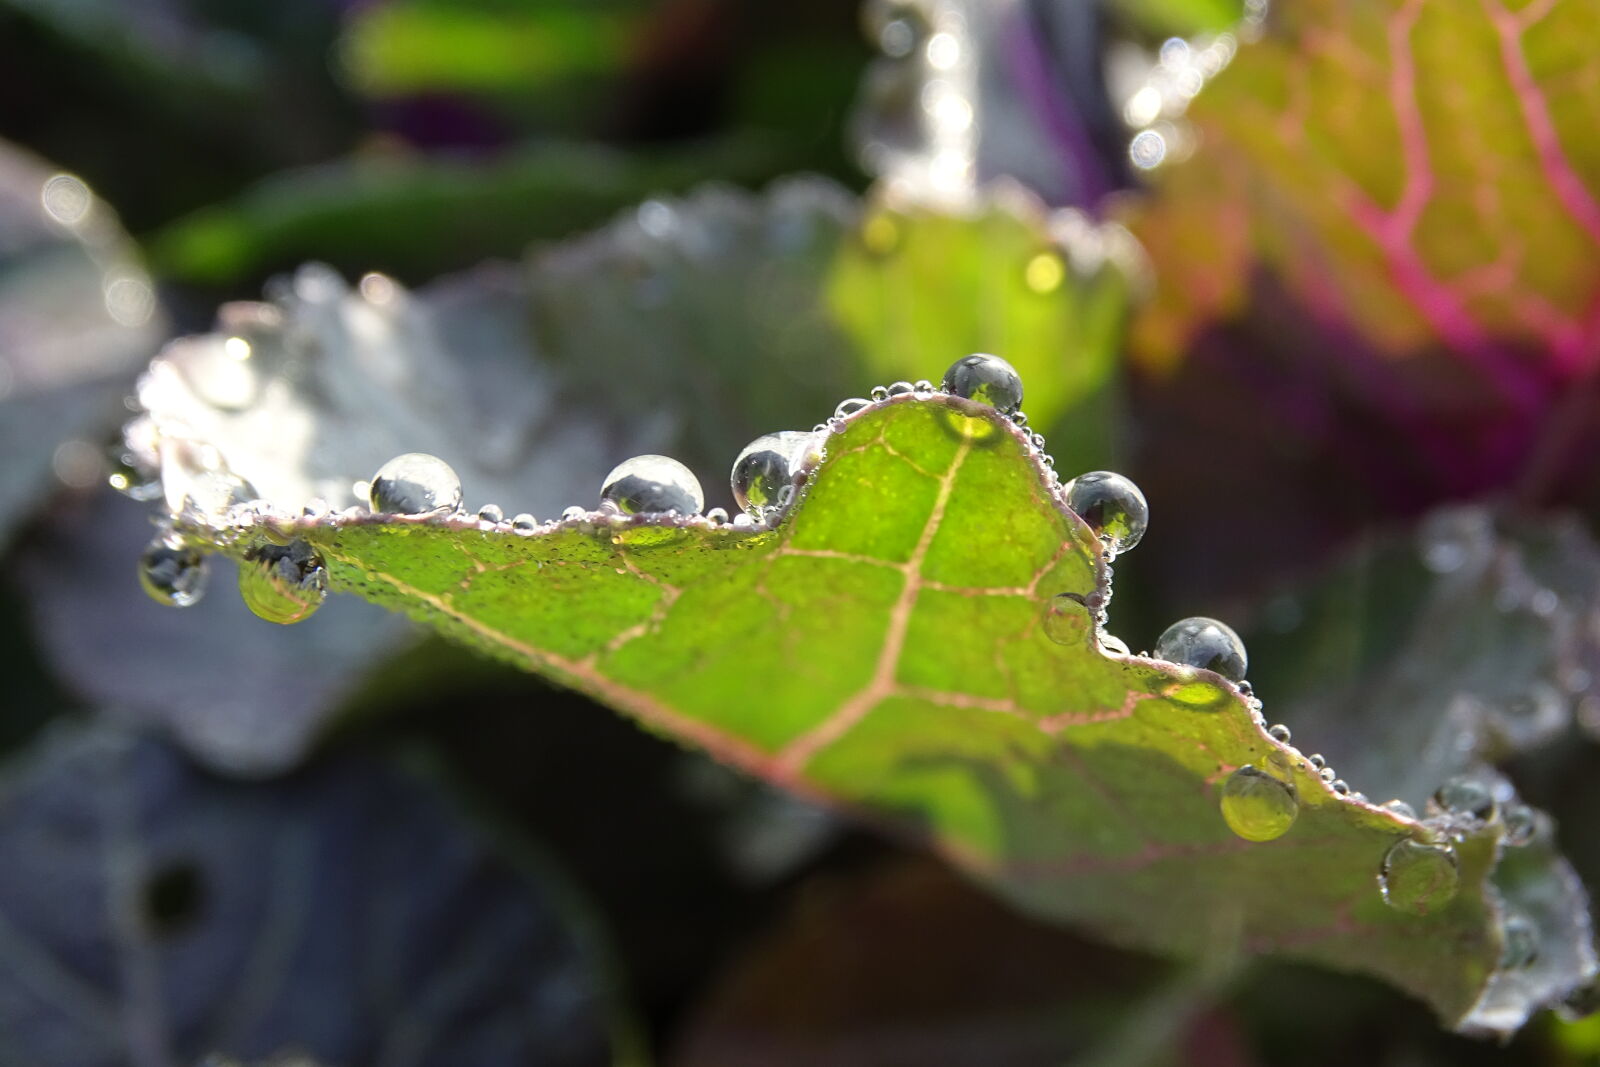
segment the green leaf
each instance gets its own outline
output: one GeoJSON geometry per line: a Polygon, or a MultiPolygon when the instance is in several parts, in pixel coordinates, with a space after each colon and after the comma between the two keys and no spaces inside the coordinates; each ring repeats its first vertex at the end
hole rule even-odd
{"type": "MultiPolygon", "coordinates": [[[[1550,983],[1479,1012],[1486,990],[1503,989],[1499,905],[1488,881],[1503,845],[1501,826],[1445,815],[1422,824],[1333,791],[1296,751],[1269,738],[1248,697],[1218,675],[1152,659],[1107,653],[1086,610],[1055,621],[1080,624],[1062,645],[1044,635],[1045,608],[1061,593],[1105,597],[1110,576],[1099,540],[1056,496],[1052,474],[1026,433],[985,406],[949,397],[901,394],[835,422],[800,500],[776,528],[739,529],[697,518],[582,516],[525,535],[461,517],[234,518],[229,528],[188,527],[235,554],[264,537],[304,540],[324,559],[331,586],[406,612],[489,653],[573,686],[735,766],[923,838],[1022,907],[1126,943],[1183,955],[1275,953],[1381,976],[1427,1000],[1450,1025],[1506,1033],[1551,995],[1550,983]],[[1377,873],[1390,847],[1411,836],[1452,841],[1461,889],[1419,916],[1386,905],[1377,873]],[[1279,777],[1298,798],[1294,825],[1277,841],[1251,843],[1231,834],[1218,809],[1221,784],[1247,763],[1279,777]]],[[[1568,895],[1535,917],[1542,923],[1586,921],[1568,895]]],[[[1580,957],[1555,984],[1561,994],[1588,975],[1580,957]]]]}

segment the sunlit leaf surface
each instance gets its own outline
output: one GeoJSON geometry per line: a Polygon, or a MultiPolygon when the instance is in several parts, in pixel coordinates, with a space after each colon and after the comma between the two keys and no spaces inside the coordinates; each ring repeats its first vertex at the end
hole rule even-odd
{"type": "MultiPolygon", "coordinates": [[[[1246,696],[1219,675],[1156,660],[1106,653],[1087,610],[1053,599],[1069,592],[1095,604],[1110,580],[1098,538],[1059,502],[1048,467],[1028,436],[983,404],[908,392],[834,421],[801,500],[775,528],[592,513],[525,533],[463,517],[242,518],[245,526],[189,528],[237,553],[261,537],[307,543],[322,559],[331,585],[406,612],[495,655],[573,686],[735,766],[918,836],[1025,908],[1123,942],[1179,954],[1276,953],[1382,976],[1429,1001],[1446,1021],[1466,1029],[1514,1030],[1526,1013],[1583,979],[1594,964],[1580,949],[1556,974],[1485,1009],[1486,990],[1502,990],[1502,919],[1491,877],[1504,841],[1501,824],[1447,813],[1423,825],[1335,790],[1296,750],[1270,738],[1246,696]],[[1451,843],[1456,893],[1411,885],[1409,911],[1385,904],[1378,877],[1390,848],[1407,838],[1451,843]],[[1254,842],[1231,832],[1218,805],[1246,764],[1266,773],[1274,802],[1286,797],[1293,824],[1262,828],[1259,809],[1244,810],[1254,842]]],[[[1565,936],[1587,921],[1581,896],[1541,843],[1533,879],[1551,902],[1535,918],[1565,936]]]]}

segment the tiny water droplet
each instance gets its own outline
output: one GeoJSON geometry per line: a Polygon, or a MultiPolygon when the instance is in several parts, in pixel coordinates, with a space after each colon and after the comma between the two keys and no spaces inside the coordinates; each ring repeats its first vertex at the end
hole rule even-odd
{"type": "Polygon", "coordinates": [[[1454,849],[1444,844],[1434,845],[1407,838],[1394,844],[1384,856],[1378,876],[1380,893],[1385,903],[1398,910],[1417,915],[1425,915],[1447,904],[1455,895],[1459,879],[1458,862],[1454,849]]]}
{"type": "MultiPolygon", "coordinates": [[[[1010,414],[1018,410],[1023,398],[1023,384],[1020,376],[1009,362],[997,356],[985,354],[974,354],[961,359],[952,364],[943,377],[941,389],[948,394],[988,404],[1002,414],[1010,414]]],[[[924,383],[918,382],[919,389],[924,383]]]]}
{"type": "Polygon", "coordinates": [[[498,524],[504,520],[504,514],[502,509],[498,505],[488,504],[480,508],[477,514],[479,519],[485,522],[494,524],[498,524]]]}
{"type": "Polygon", "coordinates": [[[1270,774],[1251,765],[1245,765],[1232,772],[1222,787],[1220,806],[1224,820],[1235,834],[1248,841],[1263,842],[1281,837],[1293,825],[1298,813],[1298,802],[1291,786],[1270,774]]]}
{"type": "Polygon", "coordinates": [[[1347,783],[1341,779],[1336,779],[1329,784],[1334,792],[1341,795],[1346,795],[1350,793],[1350,789],[1347,783]]]}
{"type": "Polygon", "coordinates": [[[1536,813],[1528,806],[1519,802],[1513,802],[1504,806],[1501,813],[1505,843],[1514,847],[1520,847],[1532,841],[1538,829],[1538,821],[1536,813]]]}
{"type": "Polygon", "coordinates": [[[1172,662],[1214,671],[1231,681],[1238,682],[1244,678],[1247,666],[1247,656],[1242,642],[1232,629],[1219,621],[1204,617],[1191,617],[1172,624],[1158,638],[1155,651],[1157,657],[1172,662]]]}
{"type": "Polygon", "coordinates": [[[930,396],[935,392],[935,387],[931,381],[924,379],[919,379],[913,385],[913,392],[920,397],[925,397],[930,396]]]}
{"type": "Polygon", "coordinates": [[[791,488],[796,471],[804,461],[813,435],[797,431],[781,431],[759,437],[744,449],[735,460],[730,477],[732,491],[737,504],[745,511],[756,516],[763,515],[769,509],[781,506],[779,498],[784,489],[791,488]]]}
{"type": "Polygon", "coordinates": [[[1331,784],[1337,777],[1335,770],[1327,766],[1323,766],[1319,772],[1319,777],[1325,782],[1331,784]]]}
{"type": "Polygon", "coordinates": [[[838,419],[843,419],[870,406],[871,402],[863,398],[850,398],[839,402],[833,415],[838,419]]]}
{"type": "Polygon", "coordinates": [[[880,402],[887,399],[890,394],[888,388],[880,385],[872,388],[869,393],[870,398],[875,402],[880,402]]]}
{"type": "Polygon", "coordinates": [[[139,574],[142,588],[154,600],[166,606],[187,607],[197,603],[203,596],[208,575],[208,563],[206,557],[177,534],[169,532],[158,536],[149,544],[140,557],[139,574]]]}
{"type": "Polygon", "coordinates": [[[1100,647],[1106,652],[1121,656],[1132,656],[1131,649],[1123,639],[1111,634],[1103,632],[1098,636],[1100,647]]]}
{"type": "Polygon", "coordinates": [[[1503,969],[1517,969],[1529,967],[1537,960],[1539,947],[1538,931],[1532,920],[1520,913],[1512,912],[1505,915],[1501,927],[1502,950],[1499,965],[1503,969]]]}
{"type": "Polygon", "coordinates": [[[699,514],[704,505],[703,491],[694,474],[679,461],[665,456],[649,454],[631,458],[616,466],[604,479],[600,494],[602,503],[626,515],[677,513],[684,516],[699,514]]]}
{"type": "Polygon", "coordinates": [[[586,510],[580,506],[574,505],[564,509],[561,518],[563,522],[569,522],[583,519],[587,514],[586,510]]]}
{"type": "Polygon", "coordinates": [[[741,512],[733,517],[732,524],[734,528],[743,530],[753,528],[757,522],[749,513],[741,512]]]}
{"type": "Polygon", "coordinates": [[[706,517],[709,522],[714,525],[723,525],[729,522],[729,514],[726,509],[720,507],[716,507],[706,511],[706,517]]]}
{"type": "Polygon", "coordinates": [[[1079,475],[1062,488],[1063,497],[1068,507],[1085,521],[1106,545],[1112,555],[1134,548],[1140,541],[1148,526],[1149,510],[1143,494],[1131,480],[1114,472],[1096,471],[1079,475]]]}
{"type": "Polygon", "coordinates": [[[267,621],[284,625],[300,622],[314,614],[326,598],[328,577],[322,558],[304,540],[296,540],[285,546],[264,543],[247,549],[239,567],[239,589],[242,600],[253,613],[267,621]]]}
{"type": "Polygon", "coordinates": [[[1489,788],[1482,783],[1468,776],[1456,776],[1442,783],[1430,799],[1429,806],[1435,813],[1467,816],[1482,822],[1488,822],[1494,817],[1496,806],[1494,798],[1489,788]]]}
{"type": "Polygon", "coordinates": [[[1269,736],[1274,740],[1282,744],[1289,744],[1291,740],[1291,731],[1286,725],[1280,724],[1276,724],[1268,729],[1269,736]]]}
{"type": "Polygon", "coordinates": [[[1402,800],[1395,798],[1384,803],[1382,807],[1401,817],[1408,819],[1416,819],[1416,813],[1412,806],[1402,800]]]}
{"type": "Polygon", "coordinates": [[[374,514],[423,515],[443,511],[453,511],[461,506],[462,488],[459,478],[451,467],[438,457],[423,453],[405,453],[383,464],[371,480],[368,493],[369,504],[374,514]]]}
{"type": "Polygon", "coordinates": [[[1308,762],[1314,768],[1320,771],[1326,766],[1326,760],[1324,756],[1319,753],[1308,755],[1308,762]]]}
{"type": "Polygon", "coordinates": [[[1070,646],[1082,644],[1094,628],[1096,621],[1093,614],[1086,605],[1085,598],[1076,593],[1064,592],[1053,597],[1047,602],[1042,626],[1047,637],[1056,643],[1070,646]]]}
{"type": "Polygon", "coordinates": [[[1025,428],[1028,424],[1028,416],[1023,412],[1019,410],[1011,414],[1010,418],[1013,424],[1020,428],[1025,428]]]}

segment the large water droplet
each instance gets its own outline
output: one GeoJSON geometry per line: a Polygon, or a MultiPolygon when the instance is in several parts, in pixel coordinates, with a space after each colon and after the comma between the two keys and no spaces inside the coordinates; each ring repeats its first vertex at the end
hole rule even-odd
{"type": "Polygon", "coordinates": [[[791,486],[797,469],[804,460],[813,435],[800,431],[781,431],[759,437],[743,450],[736,459],[731,472],[731,488],[737,504],[748,513],[758,517],[779,505],[779,496],[785,488],[791,486]]]}
{"type": "Polygon", "coordinates": [[[139,561],[140,585],[151,598],[164,605],[175,607],[188,607],[198,602],[203,595],[208,575],[208,564],[204,555],[177,535],[169,532],[156,538],[147,546],[139,561]]]}
{"type": "Polygon", "coordinates": [[[423,453],[407,453],[396,457],[383,465],[370,481],[369,500],[372,511],[378,514],[421,515],[441,511],[455,511],[462,503],[462,489],[460,481],[454,470],[438,457],[423,453]]]}
{"type": "Polygon", "coordinates": [[[1013,412],[1020,407],[1023,397],[1023,384],[1020,376],[1008,362],[996,356],[985,354],[975,354],[956,361],[945,373],[941,388],[945,393],[989,404],[1004,415],[1013,412]]]}
{"type": "Polygon", "coordinates": [[[661,455],[642,455],[627,460],[615,467],[604,480],[601,491],[601,502],[627,515],[676,512],[683,515],[699,514],[704,504],[703,492],[694,474],[679,461],[661,455]]]}
{"type": "Polygon", "coordinates": [[[1231,830],[1245,840],[1259,842],[1273,840],[1283,835],[1295,821],[1298,813],[1298,802],[1291,786],[1268,773],[1251,765],[1246,765],[1234,771],[1223,784],[1220,804],[1222,815],[1231,830]]]}
{"type": "Polygon", "coordinates": [[[1504,916],[1501,928],[1502,949],[1499,966],[1504,969],[1515,969],[1528,967],[1534,963],[1538,957],[1539,943],[1538,929],[1528,917],[1520,913],[1510,912],[1504,916]]]}
{"type": "Polygon", "coordinates": [[[1489,822],[1495,814],[1496,806],[1492,792],[1486,785],[1468,776],[1458,776],[1447,780],[1439,787],[1430,799],[1430,807],[1436,812],[1467,816],[1482,822],[1489,822]]]}
{"type": "Polygon", "coordinates": [[[1064,645],[1080,645],[1085,643],[1096,624],[1093,614],[1086,605],[1084,596],[1068,592],[1054,596],[1046,605],[1042,626],[1045,633],[1051,640],[1064,645]]]}
{"type": "Polygon", "coordinates": [[[1384,902],[1398,910],[1418,915],[1425,915],[1446,905],[1456,894],[1459,877],[1457,856],[1449,845],[1435,845],[1407,838],[1395,843],[1384,856],[1379,874],[1380,891],[1384,902]]]}
{"type": "Polygon", "coordinates": [[[1139,543],[1148,525],[1149,512],[1147,503],[1142,493],[1132,481],[1121,475],[1107,471],[1095,471],[1080,475],[1063,487],[1063,496],[1069,508],[1086,522],[1102,540],[1113,555],[1133,548],[1139,543]]]}
{"type": "Polygon", "coordinates": [[[1173,662],[1214,671],[1234,682],[1242,681],[1246,673],[1247,657],[1243,643],[1231,628],[1217,620],[1204,617],[1191,617],[1177,622],[1168,627],[1157,640],[1155,651],[1156,657],[1173,662]]]}
{"type": "Polygon", "coordinates": [[[326,598],[328,577],[322,559],[305,541],[297,540],[285,546],[261,544],[247,550],[239,568],[239,592],[246,606],[259,617],[270,622],[286,625],[302,621],[314,613],[326,598]]]}

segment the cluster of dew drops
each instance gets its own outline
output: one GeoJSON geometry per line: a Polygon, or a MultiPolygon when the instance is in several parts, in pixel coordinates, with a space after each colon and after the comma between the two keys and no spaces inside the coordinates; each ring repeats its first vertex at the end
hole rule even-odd
{"type": "MultiPolygon", "coordinates": [[[[1132,655],[1126,644],[1105,630],[1112,559],[1137,545],[1148,527],[1149,505],[1134,482],[1112,471],[1091,471],[1061,484],[1041,435],[1027,429],[1021,377],[1009,363],[994,355],[976,354],[954,362],[937,389],[927,380],[875,387],[868,398],[847,399],[811,431],[781,431],[760,436],[738,454],[730,474],[732,494],[742,511],[732,519],[719,507],[703,516],[712,527],[746,531],[771,527],[792,507],[828,432],[842,432],[851,416],[899,395],[927,399],[940,393],[990,405],[1025,433],[1061,501],[1099,536],[1107,563],[1105,591],[1059,593],[1046,604],[1042,629],[1059,644],[1079,644],[1092,632],[1098,647],[1119,657],[1132,655]]],[[[1304,757],[1291,747],[1288,727],[1274,724],[1266,732],[1279,747],[1259,766],[1247,764],[1234,770],[1221,786],[1220,809],[1228,828],[1247,841],[1264,842],[1283,836],[1297,819],[1299,804],[1289,767],[1314,771],[1337,794],[1362,802],[1319,753],[1304,757]]],[[[328,580],[322,559],[301,539],[281,544],[265,540],[244,550],[239,573],[240,594],[249,609],[268,621],[293,624],[310,616],[326,597],[328,580]]],[[[700,516],[705,498],[696,476],[678,460],[653,454],[633,457],[616,466],[602,481],[598,514],[574,505],[557,522],[640,516],[700,516]]],[[[1385,854],[1377,879],[1383,900],[1398,909],[1422,915],[1447,903],[1457,888],[1457,858],[1448,831],[1403,838],[1385,854]]],[[[386,462],[365,486],[371,514],[424,517],[461,516],[463,497],[460,479],[443,459],[410,452],[386,462]]],[[[1246,680],[1247,654],[1241,639],[1226,623],[1193,616],[1172,624],[1156,640],[1154,658],[1212,672],[1235,684],[1262,725],[1261,703],[1246,680]]],[[[1429,801],[1429,815],[1456,833],[1499,818],[1505,843],[1522,846],[1534,837],[1538,820],[1530,809],[1514,801],[1498,806],[1490,789],[1469,778],[1453,778],[1429,801]]],[[[140,558],[141,584],[158,603],[181,607],[195,604],[205,591],[206,555],[169,527],[157,536],[140,558]]],[[[1512,914],[1503,925],[1504,966],[1526,965],[1537,952],[1537,933],[1527,920],[1512,914]]],[[[541,526],[532,514],[517,514],[507,523],[500,507],[488,504],[476,513],[480,527],[531,537],[541,526]]],[[[1417,820],[1410,806],[1396,799],[1382,806],[1404,819],[1417,820]]],[[[304,509],[308,518],[327,516],[327,506],[316,502],[304,509]]],[[[349,518],[366,515],[360,507],[344,512],[349,518]]]]}

